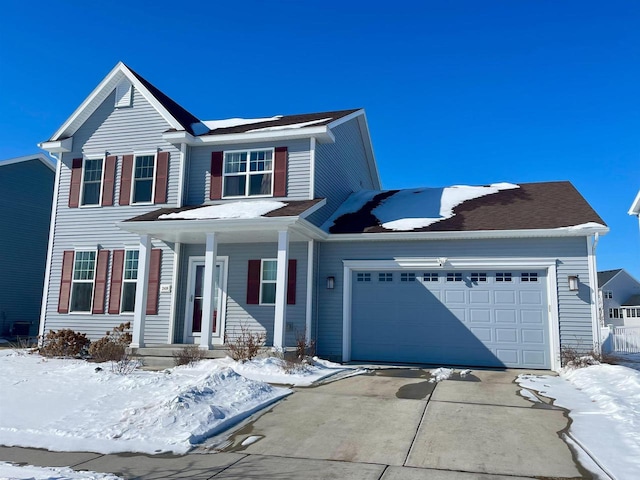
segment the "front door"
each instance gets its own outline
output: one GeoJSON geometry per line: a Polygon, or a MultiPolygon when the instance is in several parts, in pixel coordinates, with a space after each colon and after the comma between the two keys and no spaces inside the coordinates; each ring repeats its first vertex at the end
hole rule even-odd
{"type": "MultiPolygon", "coordinates": [[[[187,305],[185,319],[185,343],[198,343],[202,329],[202,314],[204,295],[204,273],[205,265],[204,260],[191,258],[189,265],[189,283],[187,297],[187,305]]],[[[213,300],[214,310],[212,330],[213,334],[212,336],[214,344],[223,344],[223,338],[222,334],[224,326],[223,319],[225,291],[225,261],[219,258],[216,264],[214,295],[213,300]]]]}

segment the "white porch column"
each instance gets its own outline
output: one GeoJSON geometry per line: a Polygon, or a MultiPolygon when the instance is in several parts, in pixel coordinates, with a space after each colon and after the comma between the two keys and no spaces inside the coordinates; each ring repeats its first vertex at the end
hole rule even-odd
{"type": "Polygon", "coordinates": [[[211,349],[212,345],[212,340],[213,316],[215,307],[214,302],[214,294],[216,286],[216,275],[217,241],[215,233],[206,233],[205,265],[203,283],[203,298],[200,349],[207,350],[211,349]]]}
{"type": "Polygon", "coordinates": [[[149,267],[151,252],[151,237],[145,234],[140,236],[140,241],[138,257],[138,265],[136,287],[136,292],[134,314],[132,330],[132,342],[130,346],[133,348],[140,348],[144,347],[144,332],[148,289],[149,267]]]}
{"type": "Polygon", "coordinates": [[[274,320],[274,331],[273,346],[280,349],[285,347],[285,334],[286,306],[288,274],[288,261],[289,235],[289,231],[278,231],[278,238],[277,268],[276,287],[275,311],[274,320]]]}

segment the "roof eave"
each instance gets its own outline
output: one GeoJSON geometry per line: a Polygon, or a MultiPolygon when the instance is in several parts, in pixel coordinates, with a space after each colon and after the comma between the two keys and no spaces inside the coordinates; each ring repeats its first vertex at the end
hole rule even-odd
{"type": "Polygon", "coordinates": [[[314,137],[321,143],[331,143],[335,142],[335,138],[333,134],[327,126],[316,126],[312,127],[295,129],[286,129],[274,131],[266,131],[213,135],[192,136],[187,131],[167,132],[163,133],[163,140],[173,144],[185,143],[191,146],[218,145],[261,142],[267,140],[290,140],[314,137]]]}
{"type": "Polygon", "coordinates": [[[60,140],[42,142],[38,144],[38,147],[50,153],[67,153],[72,151],[73,145],[73,137],[70,137],[60,140]]]}
{"type": "Polygon", "coordinates": [[[628,213],[630,215],[640,216],[640,191],[639,191],[628,213]]]}

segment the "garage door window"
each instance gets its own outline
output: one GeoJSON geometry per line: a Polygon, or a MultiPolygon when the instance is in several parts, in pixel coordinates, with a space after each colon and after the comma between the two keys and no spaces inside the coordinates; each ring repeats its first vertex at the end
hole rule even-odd
{"type": "Polygon", "coordinates": [[[449,282],[461,282],[462,280],[462,273],[447,273],[446,281],[449,282]]]}
{"type": "Polygon", "coordinates": [[[502,272],[500,273],[496,273],[496,282],[511,282],[512,280],[512,273],[508,272],[502,272]]]}
{"type": "Polygon", "coordinates": [[[414,282],[415,280],[415,273],[409,272],[404,272],[402,273],[401,274],[401,282],[414,282]]]}
{"type": "Polygon", "coordinates": [[[371,274],[369,273],[364,273],[360,272],[362,273],[357,273],[357,281],[360,282],[371,282],[371,274]]]}
{"type": "Polygon", "coordinates": [[[486,273],[476,272],[472,272],[471,275],[471,281],[474,282],[487,282],[487,275],[486,273]]]}
{"type": "Polygon", "coordinates": [[[381,282],[392,282],[393,280],[393,273],[387,272],[381,272],[380,274],[379,272],[378,281],[381,282]]]}
{"type": "Polygon", "coordinates": [[[439,278],[439,277],[438,273],[424,273],[423,276],[423,281],[426,282],[437,282],[439,278]]]}
{"type": "Polygon", "coordinates": [[[521,282],[537,282],[538,280],[538,274],[535,272],[524,272],[522,273],[521,274],[521,282]]]}

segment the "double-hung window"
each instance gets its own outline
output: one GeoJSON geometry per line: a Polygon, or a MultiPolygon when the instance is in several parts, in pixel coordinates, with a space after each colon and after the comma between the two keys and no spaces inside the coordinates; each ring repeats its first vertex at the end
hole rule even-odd
{"type": "Polygon", "coordinates": [[[261,263],[260,304],[267,304],[265,305],[275,304],[277,275],[277,260],[273,259],[263,259],[261,263]]]}
{"type": "Polygon", "coordinates": [[[81,205],[86,206],[100,205],[101,194],[103,175],[103,168],[104,162],[102,158],[97,159],[85,159],[83,163],[82,188],[81,205]]]}
{"type": "Polygon", "coordinates": [[[266,149],[262,150],[230,151],[224,153],[223,184],[223,197],[271,196],[273,191],[273,149],[266,149]]]}
{"type": "Polygon", "coordinates": [[[155,167],[155,155],[150,154],[148,155],[138,155],[135,157],[132,194],[132,203],[151,203],[153,198],[155,167]]]}
{"type": "Polygon", "coordinates": [[[138,266],[138,250],[126,250],[125,253],[123,273],[122,288],[121,313],[133,313],[135,308],[136,287],[138,266]]]}
{"type": "Polygon", "coordinates": [[[92,306],[94,288],[96,259],[96,251],[75,251],[70,304],[70,312],[82,312],[87,313],[91,312],[92,306]]]}

